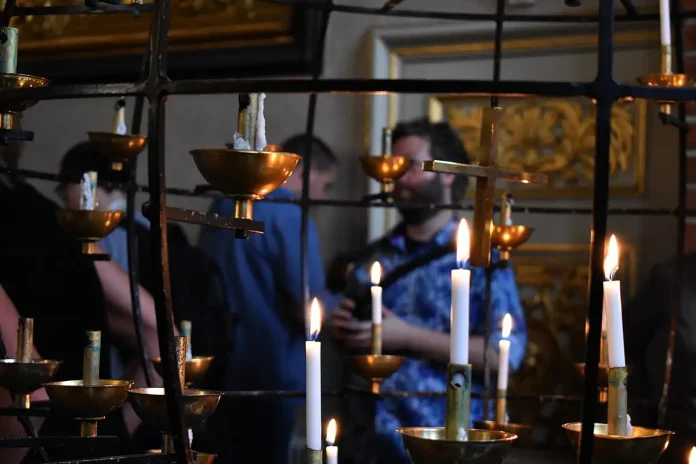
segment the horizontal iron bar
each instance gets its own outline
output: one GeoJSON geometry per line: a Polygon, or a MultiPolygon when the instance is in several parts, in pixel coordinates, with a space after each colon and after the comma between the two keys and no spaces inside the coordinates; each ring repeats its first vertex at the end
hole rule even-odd
{"type": "Polygon", "coordinates": [[[80,445],[87,446],[99,444],[111,445],[119,443],[119,438],[115,436],[79,437],[80,436],[48,436],[44,437],[5,438],[0,437],[0,448],[21,448],[45,446],[73,446],[80,445]]]}
{"type": "Polygon", "coordinates": [[[99,5],[96,7],[92,7],[81,5],[59,6],[27,7],[17,6],[12,15],[13,17],[34,16],[61,15],[96,14],[124,14],[128,13],[137,14],[145,12],[150,12],[154,10],[154,3],[146,3],[141,5],[137,4],[119,5],[99,5]]]}
{"type": "Polygon", "coordinates": [[[31,100],[35,101],[80,98],[92,98],[114,96],[129,96],[144,95],[145,83],[113,83],[109,84],[90,84],[56,85],[52,86],[31,88],[24,88],[2,91],[0,94],[0,101],[17,100],[31,100]]]}
{"type": "Polygon", "coordinates": [[[637,85],[619,85],[619,98],[637,98],[657,100],[676,101],[687,101],[696,100],[696,87],[674,88],[647,86],[637,85]]]}
{"type": "Polygon", "coordinates": [[[2,407],[0,410],[0,416],[13,416],[36,417],[43,417],[48,416],[50,412],[50,408],[46,407],[33,407],[29,409],[9,407],[2,407]]]}
{"type": "Polygon", "coordinates": [[[117,456],[87,459],[66,461],[61,461],[52,464],[97,464],[101,463],[106,464],[172,464],[176,462],[176,455],[161,454],[145,454],[125,456],[117,456]]]}
{"type": "Polygon", "coordinates": [[[220,228],[239,230],[246,230],[255,233],[264,233],[265,226],[263,222],[226,216],[222,216],[216,213],[208,213],[185,209],[170,207],[166,207],[166,214],[167,220],[182,222],[220,228]]]}

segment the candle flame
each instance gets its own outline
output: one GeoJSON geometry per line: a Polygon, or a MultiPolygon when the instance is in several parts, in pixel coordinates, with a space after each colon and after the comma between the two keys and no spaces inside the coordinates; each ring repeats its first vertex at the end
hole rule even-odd
{"type": "Polygon", "coordinates": [[[333,446],[335,442],[336,438],[337,430],[337,424],[335,419],[331,419],[327,427],[326,437],[326,441],[328,446],[333,446]]]}
{"type": "Polygon", "coordinates": [[[457,262],[459,266],[463,266],[465,262],[469,259],[470,255],[470,236],[468,224],[466,219],[461,219],[458,229],[457,234],[457,245],[456,256],[457,262]]]}
{"type": "Polygon", "coordinates": [[[503,338],[507,338],[510,336],[512,328],[512,318],[510,314],[505,314],[502,324],[502,336],[503,338]]]}
{"type": "Polygon", "coordinates": [[[321,327],[321,309],[317,298],[313,298],[310,309],[310,335],[312,340],[317,340],[321,327]]]}
{"type": "Polygon", "coordinates": [[[692,447],[689,458],[689,464],[696,464],[696,447],[692,447]]]}
{"type": "Polygon", "coordinates": [[[374,286],[375,286],[379,285],[381,278],[381,266],[379,262],[374,262],[371,269],[371,281],[374,286]]]}
{"type": "Polygon", "coordinates": [[[619,250],[617,240],[615,236],[616,235],[612,235],[609,241],[608,250],[604,262],[604,268],[605,278],[612,281],[619,267],[619,250]]]}

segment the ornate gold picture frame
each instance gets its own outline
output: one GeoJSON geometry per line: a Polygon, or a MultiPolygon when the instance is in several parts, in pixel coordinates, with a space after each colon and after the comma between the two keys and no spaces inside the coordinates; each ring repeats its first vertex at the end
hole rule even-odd
{"type": "MultiPolygon", "coordinates": [[[[517,197],[548,198],[570,197],[583,198],[591,196],[594,170],[595,104],[588,99],[522,98],[501,102],[504,111],[499,130],[499,164],[504,168],[517,171],[536,172],[547,174],[549,178],[549,185],[540,187],[526,186],[513,189],[517,197]]],[[[612,108],[612,125],[610,163],[610,182],[611,194],[619,196],[634,196],[644,192],[646,157],[646,116],[647,102],[641,101],[616,103],[612,108]]],[[[429,101],[429,118],[434,121],[448,121],[459,134],[471,158],[475,163],[480,142],[480,125],[482,108],[490,105],[490,99],[478,97],[446,96],[431,97],[429,101]]]]}

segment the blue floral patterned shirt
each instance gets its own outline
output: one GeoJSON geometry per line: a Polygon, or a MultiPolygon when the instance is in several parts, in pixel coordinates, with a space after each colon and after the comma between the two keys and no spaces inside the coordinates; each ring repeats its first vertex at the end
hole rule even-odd
{"type": "MultiPolygon", "coordinates": [[[[451,280],[451,271],[456,265],[455,253],[450,253],[409,273],[384,290],[382,303],[396,315],[417,326],[441,332],[450,332],[451,280]]],[[[405,454],[400,436],[394,431],[401,426],[444,426],[445,402],[444,398],[404,398],[383,400],[377,405],[376,428],[380,438],[392,443],[406,462],[410,462],[405,454]]],[[[523,312],[513,270],[509,267],[493,271],[491,285],[491,300],[492,320],[489,342],[497,349],[502,336],[501,329],[503,316],[508,312],[513,319],[513,330],[511,335],[510,366],[513,370],[519,367],[524,357],[527,335],[523,312]]],[[[358,265],[354,277],[360,284],[369,285],[370,280],[369,271],[373,261],[378,260],[382,266],[384,275],[402,264],[430,251],[434,248],[453,243],[458,223],[453,220],[430,241],[415,248],[410,247],[402,228],[395,229],[383,246],[379,247],[369,260],[358,265]]],[[[441,391],[446,391],[446,366],[422,359],[407,358],[400,369],[383,383],[382,390],[441,391]]],[[[472,336],[485,334],[485,269],[467,266],[471,271],[470,318],[470,332],[472,336]]],[[[472,398],[471,409],[471,421],[482,419],[482,403],[480,399],[472,398]]],[[[473,391],[482,391],[482,385],[475,374],[473,381],[473,391]]],[[[492,251],[492,261],[496,262],[500,258],[496,249],[492,251]]]]}

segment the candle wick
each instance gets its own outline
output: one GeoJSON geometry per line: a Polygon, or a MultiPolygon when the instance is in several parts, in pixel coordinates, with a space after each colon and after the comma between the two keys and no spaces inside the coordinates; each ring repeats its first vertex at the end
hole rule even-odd
{"type": "Polygon", "coordinates": [[[612,269],[609,274],[609,280],[612,281],[613,281],[616,274],[619,268],[619,266],[618,265],[613,268],[612,269]]]}

